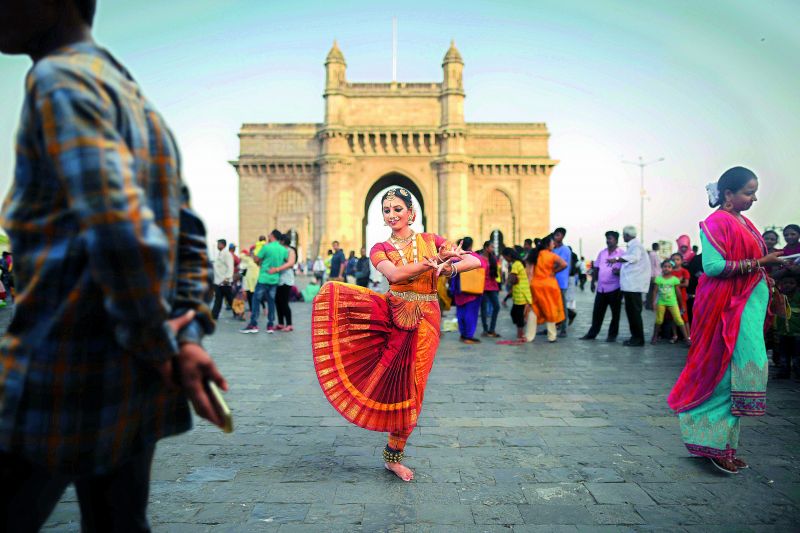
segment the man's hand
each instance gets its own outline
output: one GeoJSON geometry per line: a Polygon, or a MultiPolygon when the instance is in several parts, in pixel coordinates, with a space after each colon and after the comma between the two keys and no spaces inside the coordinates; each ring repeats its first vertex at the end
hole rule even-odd
{"type": "Polygon", "coordinates": [[[201,345],[190,343],[185,343],[181,345],[179,354],[176,359],[177,375],[181,389],[187,394],[197,414],[219,427],[224,426],[224,421],[214,408],[214,404],[205,387],[204,383],[206,379],[212,380],[224,391],[228,391],[228,384],[217,368],[213,360],[201,345]]]}
{"type": "MultiPolygon", "coordinates": [[[[191,343],[181,345],[178,355],[160,364],[156,367],[164,383],[171,389],[179,388],[187,395],[192,403],[197,414],[220,427],[225,423],[213,407],[212,401],[208,395],[204,385],[205,378],[210,378],[224,391],[228,390],[227,382],[218,370],[213,360],[201,345],[191,343]]],[[[175,334],[193,320],[196,314],[193,309],[186,313],[167,322],[175,334]]]]}

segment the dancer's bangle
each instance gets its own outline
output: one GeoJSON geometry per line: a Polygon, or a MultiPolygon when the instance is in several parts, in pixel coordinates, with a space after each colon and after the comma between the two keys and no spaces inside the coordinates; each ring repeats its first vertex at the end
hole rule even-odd
{"type": "Polygon", "coordinates": [[[449,277],[452,278],[456,276],[458,272],[456,265],[456,263],[451,263],[451,273],[449,277]]]}

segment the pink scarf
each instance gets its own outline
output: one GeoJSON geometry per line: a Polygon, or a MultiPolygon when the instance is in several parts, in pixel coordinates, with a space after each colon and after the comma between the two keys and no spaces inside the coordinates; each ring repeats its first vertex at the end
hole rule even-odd
{"type": "Polygon", "coordinates": [[[695,254],[691,247],[691,241],[689,235],[681,235],[676,242],[678,246],[678,251],[682,256],[684,264],[688,264],[691,259],[695,257],[695,254]],[[680,249],[682,246],[687,246],[687,251],[681,254],[680,249]]]}
{"type": "MultiPolygon", "coordinates": [[[[686,365],[667,400],[670,407],[678,413],[694,408],[705,401],[721,381],[729,366],[739,330],[743,309],[756,285],[764,278],[763,272],[759,270],[747,275],[736,275],[725,278],[702,275],[699,280],[694,307],[694,319],[691,330],[692,344],[689,350],[686,365]]],[[[712,246],[728,261],[759,258],[766,254],[766,246],[760,234],[753,224],[745,218],[745,225],[734,216],[724,211],[716,211],[699,225],[712,246]]]]}

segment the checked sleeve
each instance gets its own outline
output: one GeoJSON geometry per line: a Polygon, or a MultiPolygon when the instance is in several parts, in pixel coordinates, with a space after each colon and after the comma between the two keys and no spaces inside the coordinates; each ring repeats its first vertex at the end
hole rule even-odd
{"type": "Polygon", "coordinates": [[[151,361],[162,361],[177,353],[177,341],[167,323],[170,306],[165,297],[171,274],[169,240],[155,221],[154,214],[148,206],[136,172],[136,162],[112,118],[113,106],[107,95],[64,83],[35,98],[43,141],[45,164],[52,165],[54,173],[62,183],[69,207],[74,211],[79,223],[79,236],[87,250],[89,275],[102,292],[105,309],[111,318],[117,342],[140,359],[151,361]]]}

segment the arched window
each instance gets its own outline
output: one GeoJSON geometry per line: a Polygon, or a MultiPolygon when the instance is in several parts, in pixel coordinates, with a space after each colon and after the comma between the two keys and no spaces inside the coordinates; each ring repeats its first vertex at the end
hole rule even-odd
{"type": "Polygon", "coordinates": [[[490,239],[491,233],[495,230],[500,230],[510,242],[515,242],[516,237],[515,216],[511,200],[507,194],[500,190],[496,189],[491,191],[484,201],[480,218],[480,225],[481,239],[490,239]]]}
{"type": "Polygon", "coordinates": [[[276,214],[280,215],[287,214],[301,213],[306,211],[306,200],[304,195],[296,189],[293,188],[289,188],[282,191],[278,196],[276,202],[276,214]]]}

